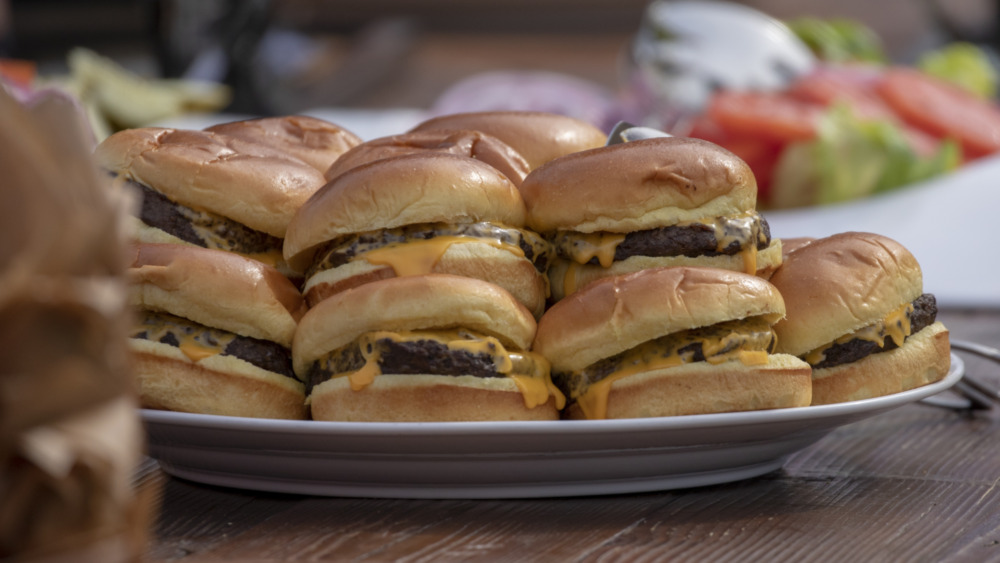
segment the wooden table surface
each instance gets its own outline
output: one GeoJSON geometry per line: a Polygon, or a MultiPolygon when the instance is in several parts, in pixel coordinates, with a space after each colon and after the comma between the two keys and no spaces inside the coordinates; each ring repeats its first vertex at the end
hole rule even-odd
{"type": "MultiPolygon", "coordinates": [[[[782,468],[766,475],[729,484],[642,494],[523,500],[416,500],[332,498],[262,493],[201,485],[166,476],[153,462],[148,464],[138,486],[159,491],[159,512],[148,546],[148,561],[281,561],[304,560],[361,561],[718,561],[1000,561],[1000,407],[974,412],[961,412],[920,404],[913,404],[839,428],[809,447],[790,456],[782,468]]],[[[950,329],[954,338],[1000,347],[1000,311],[947,311],[938,316],[950,329]]],[[[1000,387],[1000,366],[972,356],[963,356],[968,372],[1000,387]]]]}

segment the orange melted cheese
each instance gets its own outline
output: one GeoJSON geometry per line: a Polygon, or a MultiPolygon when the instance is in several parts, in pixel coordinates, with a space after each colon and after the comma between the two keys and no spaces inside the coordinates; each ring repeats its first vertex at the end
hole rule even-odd
{"type": "Polygon", "coordinates": [[[524,253],[519,247],[505,243],[499,240],[490,238],[455,236],[441,236],[425,240],[413,240],[403,243],[397,243],[374,249],[360,256],[372,264],[389,266],[394,270],[397,276],[421,275],[431,273],[443,254],[454,244],[474,243],[487,244],[499,249],[505,250],[519,257],[524,257],[524,253]]]}
{"type": "Polygon", "coordinates": [[[571,398],[576,400],[587,419],[603,419],[607,417],[608,397],[615,382],[637,374],[678,366],[695,361],[693,352],[680,350],[693,343],[700,343],[705,361],[714,365],[730,361],[737,361],[745,365],[765,365],[768,361],[768,349],[773,343],[773,332],[763,319],[747,319],[747,332],[735,332],[731,323],[687,331],[644,343],[622,354],[615,370],[603,378],[570,392],[571,398]]]}
{"type": "Polygon", "coordinates": [[[804,355],[803,359],[809,364],[814,365],[821,363],[825,358],[825,351],[836,345],[845,344],[855,339],[873,342],[880,347],[884,347],[886,337],[891,338],[897,346],[902,346],[906,337],[910,335],[912,330],[911,317],[914,308],[912,303],[907,303],[891,312],[882,320],[840,337],[832,342],[811,351],[804,355]]]}
{"type": "Polygon", "coordinates": [[[379,365],[380,347],[376,344],[380,340],[388,339],[398,342],[409,342],[425,340],[434,340],[446,345],[450,349],[491,356],[497,372],[511,379],[520,391],[526,407],[531,408],[547,403],[551,397],[560,410],[565,404],[565,396],[551,381],[548,361],[540,355],[529,352],[508,352],[496,338],[489,336],[478,336],[470,338],[470,332],[454,330],[438,330],[440,331],[400,332],[378,331],[367,333],[361,336],[358,343],[365,364],[358,370],[333,376],[347,377],[353,391],[359,391],[371,384],[380,373],[379,365]]]}
{"type": "MultiPolygon", "coordinates": [[[[749,212],[742,215],[703,219],[676,225],[682,227],[698,224],[707,226],[713,230],[717,242],[716,251],[721,252],[735,242],[740,246],[744,272],[755,275],[757,268],[757,243],[760,226],[759,215],[755,212],[749,212]]],[[[564,231],[558,234],[554,243],[561,255],[569,260],[571,264],[585,264],[596,257],[602,267],[607,268],[612,265],[617,247],[625,240],[625,234],[605,232],[584,233],[564,231]]],[[[571,266],[566,278],[575,277],[575,269],[571,266]]],[[[570,282],[575,290],[576,281],[570,282]]],[[[567,295],[574,291],[566,291],[567,295]]]]}
{"type": "Polygon", "coordinates": [[[137,330],[146,332],[148,340],[158,342],[169,334],[176,338],[179,344],[178,349],[189,359],[193,362],[197,362],[209,357],[223,353],[228,344],[234,339],[235,335],[216,330],[212,330],[212,338],[206,337],[208,330],[194,331],[179,322],[174,324],[160,316],[158,317],[148,317],[139,322],[137,330]]]}

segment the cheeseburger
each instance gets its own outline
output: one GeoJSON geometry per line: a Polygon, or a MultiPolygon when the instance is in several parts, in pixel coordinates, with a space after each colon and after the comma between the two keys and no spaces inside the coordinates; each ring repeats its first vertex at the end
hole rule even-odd
{"type": "Polygon", "coordinates": [[[361,139],[353,133],[339,126],[324,120],[307,116],[294,115],[243,120],[214,125],[205,129],[207,131],[271,146],[303,161],[321,172],[325,172],[337,158],[353,147],[361,143],[361,139]]]}
{"type": "Polygon", "coordinates": [[[557,420],[564,399],[549,378],[548,363],[541,357],[528,351],[537,326],[531,313],[501,287],[479,280],[442,273],[380,280],[339,293],[309,310],[301,321],[293,345],[294,370],[307,384],[312,415],[315,420],[373,421],[557,420]]]}
{"type": "Polygon", "coordinates": [[[435,272],[469,276],[491,282],[509,291],[535,315],[540,315],[545,303],[547,289],[545,273],[550,252],[548,245],[539,235],[524,229],[525,209],[519,192],[508,178],[490,166],[470,157],[434,152],[423,152],[374,161],[350,170],[332,180],[301,207],[290,224],[284,246],[285,257],[294,267],[305,269],[304,293],[310,306],[345,289],[380,279],[435,272]]]}
{"type": "Polygon", "coordinates": [[[301,296],[289,280],[272,267],[232,253],[189,246],[162,244],[141,244],[136,246],[128,274],[130,279],[130,303],[135,310],[136,324],[130,339],[141,402],[143,407],[196,413],[265,418],[305,419],[304,386],[293,374],[290,350],[296,326],[305,309],[301,296]]]}
{"type": "Polygon", "coordinates": [[[474,158],[492,166],[505,175],[510,181],[519,186],[528,172],[528,165],[525,159],[511,147],[493,136],[477,131],[428,131],[402,134],[374,139],[363,143],[346,152],[327,170],[325,176],[329,181],[347,170],[378,159],[426,151],[450,153],[474,158]]]}
{"type": "Polygon", "coordinates": [[[282,240],[293,213],[325,182],[321,172],[280,150],[216,133],[162,128],[142,128],[121,131],[110,136],[95,149],[94,156],[98,164],[142,195],[135,231],[139,242],[183,244],[230,251],[268,263],[291,275],[281,258],[282,240]]]}
{"type": "Polygon", "coordinates": [[[851,232],[815,240],[789,254],[787,260],[771,279],[784,297],[788,316],[775,326],[779,351],[801,357],[813,367],[813,404],[836,403],[881,396],[914,388],[942,379],[950,367],[949,332],[936,318],[936,304],[933,294],[923,293],[921,269],[912,254],[896,241],[876,234],[851,232]]]}
{"type": "Polygon", "coordinates": [[[746,163],[730,152],[714,144],[696,139],[670,137],[631,141],[563,156],[531,172],[520,187],[528,209],[528,227],[544,235],[553,245],[555,254],[549,273],[553,300],[558,300],[598,278],[662,266],[708,266],[767,276],[781,261],[780,241],[772,240],[766,220],[755,211],[757,190],[754,176],[746,163]]]}
{"type": "Polygon", "coordinates": [[[600,279],[552,306],[540,320],[532,349],[550,361],[553,381],[567,397],[566,417],[593,419],[655,417],[807,406],[810,402],[811,386],[809,364],[793,356],[775,353],[774,323],[785,314],[782,297],[770,283],[758,277],[722,269],[698,267],[666,267],[600,279]]]}
{"type": "Polygon", "coordinates": [[[412,128],[411,132],[451,130],[476,130],[497,138],[509,145],[526,159],[531,170],[555,158],[578,151],[604,146],[608,136],[596,127],[582,120],[554,113],[531,111],[489,111],[448,114],[429,119],[412,128]]]}

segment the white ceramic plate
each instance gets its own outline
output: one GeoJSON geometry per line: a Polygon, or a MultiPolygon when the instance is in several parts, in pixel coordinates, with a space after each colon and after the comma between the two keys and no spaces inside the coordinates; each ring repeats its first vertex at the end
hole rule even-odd
{"type": "Polygon", "coordinates": [[[267,420],[146,410],[141,411],[148,430],[150,453],[170,475],[207,484],[265,491],[330,496],[418,498],[487,498],[554,497],[642,492],[717,484],[758,476],[780,468],[789,455],[813,443],[837,427],[937,394],[953,386],[962,376],[965,364],[953,354],[951,369],[946,378],[931,385],[885,397],[840,404],[775,410],[646,419],[583,421],[448,423],[351,423],[267,420]]]}

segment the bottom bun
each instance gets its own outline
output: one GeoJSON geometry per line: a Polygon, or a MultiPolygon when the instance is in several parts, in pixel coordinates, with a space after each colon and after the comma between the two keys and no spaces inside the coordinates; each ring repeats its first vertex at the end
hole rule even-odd
{"type": "Polygon", "coordinates": [[[210,359],[217,359],[216,365],[205,360],[195,363],[185,358],[173,357],[152,350],[137,351],[136,344],[143,348],[164,347],[177,349],[164,344],[133,341],[133,369],[136,376],[141,407],[192,413],[271,419],[305,419],[307,415],[303,383],[282,375],[265,371],[236,358],[219,356],[210,359]],[[238,365],[249,369],[219,369],[238,365]]]}
{"type": "MultiPolygon", "coordinates": [[[[698,362],[631,375],[614,382],[608,395],[606,418],[642,418],[759,410],[809,406],[811,397],[811,368],[807,363],[793,356],[781,354],[771,354],[767,365],[750,366],[734,361],[717,364],[698,362]]],[[[574,402],[565,409],[565,418],[574,419],[586,418],[578,403],[574,402]]]]}
{"type": "Polygon", "coordinates": [[[556,420],[560,416],[552,398],[546,403],[530,409],[525,406],[523,396],[513,381],[507,378],[480,378],[472,376],[402,375],[382,374],[377,376],[371,384],[359,391],[352,390],[346,377],[333,378],[314,387],[310,399],[313,420],[376,422],[426,422],[556,420]]]}
{"type": "Polygon", "coordinates": [[[813,405],[838,403],[865,399],[888,395],[916,388],[942,379],[950,368],[950,347],[949,332],[942,323],[936,322],[907,338],[901,347],[885,352],[872,354],[858,361],[833,367],[813,370],[813,405]]]}
{"type": "MultiPolygon", "coordinates": [[[[744,272],[747,266],[744,255],[741,253],[732,255],[702,256],[691,257],[685,256],[651,257],[647,256],[634,256],[621,261],[615,261],[607,268],[594,264],[581,265],[559,258],[554,259],[548,272],[552,300],[558,301],[598,279],[649,269],[663,267],[702,266],[744,272]]],[[[757,253],[755,275],[768,280],[781,264],[782,254],[780,239],[773,239],[770,245],[757,253]]]]}

